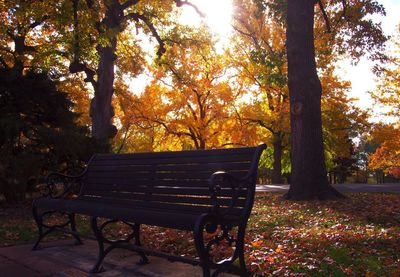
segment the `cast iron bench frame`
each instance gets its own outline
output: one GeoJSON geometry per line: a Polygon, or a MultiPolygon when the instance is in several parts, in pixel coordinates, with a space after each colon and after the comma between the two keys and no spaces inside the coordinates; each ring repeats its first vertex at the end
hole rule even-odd
{"type": "Polygon", "coordinates": [[[71,176],[55,173],[48,175],[45,195],[33,201],[33,215],[38,227],[38,238],[33,248],[36,251],[41,240],[50,233],[60,230],[72,234],[78,243],[82,243],[80,236],[76,229],[75,214],[81,214],[91,216],[91,226],[99,247],[98,259],[92,270],[93,273],[102,271],[102,262],[107,254],[115,248],[124,248],[137,252],[141,257],[141,263],[148,263],[147,254],[164,257],[168,259],[202,266],[203,276],[210,276],[210,268],[216,268],[212,275],[216,277],[222,270],[247,276],[244,254],[244,242],[245,230],[253,205],[255,192],[258,163],[262,152],[266,147],[265,143],[255,147],[169,152],[161,152],[126,154],[97,154],[92,157],[83,173],[78,176],[71,176]],[[143,224],[192,231],[199,260],[173,255],[142,247],[140,241],[140,224],[143,224]],[[103,234],[106,225],[117,221],[121,221],[131,227],[132,232],[126,238],[116,239],[106,238],[103,234]],[[235,246],[232,257],[216,263],[211,259],[209,251],[225,239],[230,246],[235,246]],[[66,222],[58,225],[49,225],[44,218],[59,212],[67,216],[66,222]],[[204,240],[204,231],[208,233],[216,233],[215,237],[209,241],[204,240]],[[99,223],[97,218],[108,218],[104,223],[99,223]],[[238,258],[240,268],[233,264],[238,258]],[[104,244],[110,244],[106,249],[104,244]]]}

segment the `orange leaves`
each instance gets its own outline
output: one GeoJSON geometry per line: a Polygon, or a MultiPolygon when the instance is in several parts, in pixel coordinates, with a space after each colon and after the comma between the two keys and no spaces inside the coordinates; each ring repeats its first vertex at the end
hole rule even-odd
{"type": "Polygon", "coordinates": [[[373,170],[381,170],[387,174],[391,174],[396,177],[400,177],[400,128],[392,125],[378,125],[372,133],[373,139],[379,143],[381,143],[381,145],[374,153],[369,156],[369,168],[373,170]]]}
{"type": "Polygon", "coordinates": [[[252,242],[251,241],[251,245],[255,248],[260,248],[260,247],[263,243],[263,241],[261,240],[257,240],[252,242]]]}

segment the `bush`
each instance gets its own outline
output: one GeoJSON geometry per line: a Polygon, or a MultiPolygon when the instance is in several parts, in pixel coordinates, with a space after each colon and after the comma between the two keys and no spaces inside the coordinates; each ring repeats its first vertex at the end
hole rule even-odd
{"type": "Polygon", "coordinates": [[[57,90],[56,82],[50,79],[46,73],[29,72],[22,76],[9,69],[0,69],[0,194],[3,194],[8,202],[16,202],[24,199],[29,184],[35,183],[39,176],[54,170],[68,171],[73,168],[80,167],[86,162],[95,150],[97,143],[88,137],[89,131],[87,127],[79,126],[75,123],[78,114],[73,112],[73,103],[68,99],[68,95],[57,90]]]}

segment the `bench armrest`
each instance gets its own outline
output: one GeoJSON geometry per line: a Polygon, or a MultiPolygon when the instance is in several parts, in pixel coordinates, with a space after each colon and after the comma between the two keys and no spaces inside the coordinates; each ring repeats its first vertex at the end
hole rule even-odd
{"type": "Polygon", "coordinates": [[[56,172],[52,172],[46,176],[44,186],[43,185],[42,197],[55,198],[53,199],[62,198],[71,198],[79,193],[83,180],[85,172],[79,175],[73,176],[60,173],[56,172]]]}
{"type": "Polygon", "coordinates": [[[230,213],[231,210],[237,205],[237,201],[240,193],[247,183],[247,178],[241,179],[235,177],[227,172],[223,171],[217,171],[211,175],[208,181],[209,183],[209,189],[211,196],[212,203],[213,207],[211,208],[211,212],[219,216],[223,216],[230,213]],[[231,200],[229,205],[227,209],[223,212],[220,211],[220,205],[218,197],[221,190],[227,187],[231,188],[232,192],[231,200]]]}

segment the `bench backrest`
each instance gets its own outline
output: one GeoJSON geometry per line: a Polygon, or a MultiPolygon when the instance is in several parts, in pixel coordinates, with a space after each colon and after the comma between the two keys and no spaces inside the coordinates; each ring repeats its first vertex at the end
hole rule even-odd
{"type": "MultiPolygon", "coordinates": [[[[210,194],[208,180],[213,172],[220,171],[226,171],[238,178],[248,178],[247,186],[240,193],[239,198],[235,205],[236,213],[242,213],[245,209],[249,214],[253,201],[257,174],[258,162],[265,145],[260,145],[256,147],[170,152],[160,152],[125,154],[98,154],[93,156],[87,167],[83,185],[79,197],[96,201],[108,202],[124,205],[148,206],[165,209],[175,209],[200,212],[206,211],[211,205],[210,194]]],[[[227,207],[232,199],[232,189],[224,187],[220,192],[219,200],[222,208],[227,207]]]]}

